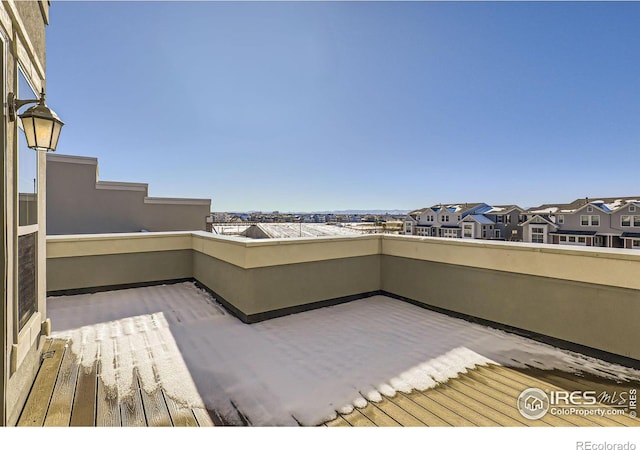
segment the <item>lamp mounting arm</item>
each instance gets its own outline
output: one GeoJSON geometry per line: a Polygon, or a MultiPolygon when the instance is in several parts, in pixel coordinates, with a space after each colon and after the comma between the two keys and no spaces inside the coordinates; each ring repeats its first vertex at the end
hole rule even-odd
{"type": "Polygon", "coordinates": [[[35,99],[21,100],[16,98],[14,93],[10,92],[7,99],[9,116],[9,120],[13,122],[16,120],[16,114],[19,109],[24,106],[28,104],[36,103],[40,103],[41,105],[45,105],[45,92],[43,88],[39,99],[35,99]]]}

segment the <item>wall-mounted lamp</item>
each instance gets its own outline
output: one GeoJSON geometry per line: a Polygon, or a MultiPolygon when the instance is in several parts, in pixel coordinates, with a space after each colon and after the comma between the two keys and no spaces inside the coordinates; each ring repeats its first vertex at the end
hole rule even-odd
{"type": "Polygon", "coordinates": [[[61,129],[64,124],[58,117],[55,112],[48,108],[45,104],[45,93],[43,88],[40,99],[22,100],[17,99],[13,93],[8,93],[8,101],[9,117],[10,121],[15,121],[18,110],[24,105],[34,103],[39,103],[29,108],[22,114],[18,115],[21,119],[26,137],[28,147],[35,150],[52,151],[56,150],[61,129]]]}

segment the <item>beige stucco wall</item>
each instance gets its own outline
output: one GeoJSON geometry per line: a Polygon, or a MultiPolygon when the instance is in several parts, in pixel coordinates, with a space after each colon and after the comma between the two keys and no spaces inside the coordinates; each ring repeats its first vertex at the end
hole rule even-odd
{"type": "Polygon", "coordinates": [[[640,329],[636,323],[640,313],[640,252],[614,249],[580,249],[569,247],[381,235],[302,239],[247,240],[201,233],[153,233],[129,235],[49,237],[49,290],[59,290],[147,281],[176,273],[175,278],[193,277],[220,296],[246,321],[260,320],[282,312],[294,312],[296,308],[322,301],[382,291],[448,310],[640,360],[640,329]],[[167,260],[162,254],[180,252],[181,257],[171,259],[178,267],[167,271],[167,260]],[[90,273],[93,267],[102,269],[99,274],[90,273]],[[139,262],[140,257],[147,258],[143,268],[139,262]],[[112,270],[116,265],[127,268],[112,270]]]}
{"type": "Polygon", "coordinates": [[[147,185],[143,183],[111,182],[98,180],[98,162],[96,158],[49,154],[47,158],[47,235],[86,233],[107,233],[153,231],[205,230],[205,217],[210,213],[211,203],[210,199],[169,199],[148,197],[147,185]]]}
{"type": "MultiPolygon", "coordinates": [[[[18,164],[17,149],[18,123],[8,121],[6,108],[2,108],[2,124],[0,131],[5,147],[3,152],[2,169],[5,174],[4,183],[1,188],[3,204],[2,213],[2,225],[6,243],[3,252],[6,256],[2,263],[2,270],[6,281],[3,285],[0,315],[1,319],[3,356],[0,374],[0,424],[7,425],[14,424],[39,365],[40,349],[38,345],[42,321],[46,315],[46,290],[45,271],[46,255],[45,180],[44,176],[46,160],[44,154],[37,154],[38,176],[38,227],[18,228],[18,212],[17,176],[18,164]],[[37,249],[37,312],[21,331],[17,326],[17,237],[20,232],[27,233],[38,232],[37,249]]],[[[6,100],[8,92],[17,92],[18,83],[17,72],[19,65],[36,91],[40,91],[45,86],[45,20],[48,10],[48,2],[21,2],[10,0],[0,3],[0,32],[2,40],[3,77],[0,89],[2,98],[6,100]]],[[[55,94],[47,99],[55,99],[55,94]]]]}

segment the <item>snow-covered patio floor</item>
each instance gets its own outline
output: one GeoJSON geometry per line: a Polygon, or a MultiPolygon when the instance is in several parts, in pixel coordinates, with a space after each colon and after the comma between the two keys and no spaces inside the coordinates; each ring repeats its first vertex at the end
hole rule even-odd
{"type": "Polygon", "coordinates": [[[123,398],[127,396],[135,368],[144,391],[153,392],[160,387],[176,401],[191,407],[205,407],[221,415],[229,423],[242,423],[237,411],[241,411],[252,425],[316,425],[360,407],[396,393],[428,389],[476,366],[492,362],[513,367],[531,367],[593,374],[622,381],[640,380],[640,371],[559,349],[525,338],[441,314],[384,296],[378,296],[249,325],[243,323],[228,313],[207,294],[190,282],[100,293],[48,298],[48,311],[55,337],[71,339],[71,349],[86,366],[100,361],[102,383],[123,398]]]}

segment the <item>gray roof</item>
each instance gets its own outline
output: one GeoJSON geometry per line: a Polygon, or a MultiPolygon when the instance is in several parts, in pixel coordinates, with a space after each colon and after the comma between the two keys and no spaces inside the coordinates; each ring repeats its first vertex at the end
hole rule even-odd
{"type": "Polygon", "coordinates": [[[490,224],[492,225],[496,223],[483,215],[481,215],[475,214],[477,215],[473,215],[467,216],[472,218],[481,224],[490,224]]]}

